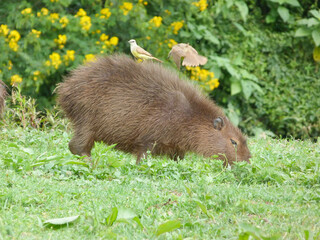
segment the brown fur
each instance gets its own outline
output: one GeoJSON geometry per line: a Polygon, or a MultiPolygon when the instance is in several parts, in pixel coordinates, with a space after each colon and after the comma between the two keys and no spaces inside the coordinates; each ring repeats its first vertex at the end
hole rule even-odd
{"type": "Polygon", "coordinates": [[[101,58],[87,65],[81,66],[73,71],[58,87],[58,102],[74,125],[75,133],[69,144],[71,152],[78,155],[89,155],[95,141],[102,141],[108,144],[115,144],[118,149],[137,155],[137,164],[148,149],[155,155],[168,155],[176,160],[183,157],[186,152],[194,152],[209,157],[216,154],[230,163],[237,161],[248,161],[250,154],[245,139],[238,128],[234,127],[225,116],[220,108],[204,96],[190,83],[185,80],[180,80],[176,73],[157,63],[147,62],[137,63],[125,55],[115,55],[109,57],[101,58]],[[224,125],[219,124],[214,128],[214,120],[219,117],[224,125]],[[238,143],[237,152],[232,144],[230,138],[238,143]]]}
{"type": "Polygon", "coordinates": [[[0,79],[0,117],[1,117],[4,110],[5,104],[5,99],[7,95],[7,91],[6,90],[5,85],[0,79]]]}

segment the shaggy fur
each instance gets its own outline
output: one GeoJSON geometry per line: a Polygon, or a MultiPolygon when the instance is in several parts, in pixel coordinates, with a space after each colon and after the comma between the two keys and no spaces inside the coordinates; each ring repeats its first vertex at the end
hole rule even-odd
{"type": "Polygon", "coordinates": [[[116,148],[137,155],[137,164],[148,149],[155,155],[168,155],[175,160],[183,158],[185,153],[191,151],[205,156],[220,155],[220,159],[227,160],[230,164],[234,161],[248,161],[250,155],[245,139],[238,128],[234,127],[225,116],[220,108],[204,96],[190,83],[185,80],[181,80],[176,73],[164,67],[160,64],[147,61],[139,64],[125,55],[115,55],[101,58],[96,61],[75,69],[64,81],[58,85],[58,101],[67,116],[73,122],[75,133],[69,144],[69,148],[73,154],[90,156],[91,150],[95,141],[102,141],[108,144],[117,144],[116,148]],[[213,121],[219,117],[221,121],[215,127],[213,121]],[[238,143],[237,151],[232,143],[231,138],[238,143]]]}

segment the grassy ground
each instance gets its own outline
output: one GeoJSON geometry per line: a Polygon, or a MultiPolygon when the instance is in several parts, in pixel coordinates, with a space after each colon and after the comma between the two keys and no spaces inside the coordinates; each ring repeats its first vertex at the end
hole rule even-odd
{"type": "Polygon", "coordinates": [[[66,146],[72,135],[64,129],[42,130],[2,127],[0,135],[0,239],[183,239],[246,239],[250,236],[259,239],[320,239],[320,145],[306,141],[263,139],[249,138],[249,147],[253,154],[252,164],[240,163],[231,168],[224,169],[220,161],[201,158],[191,154],[178,163],[164,158],[149,158],[136,167],[134,157],[112,149],[97,143],[93,152],[94,166],[88,166],[85,160],[72,155],[66,146]],[[80,215],[73,223],[58,226],[46,224],[46,220],[80,215]]]}

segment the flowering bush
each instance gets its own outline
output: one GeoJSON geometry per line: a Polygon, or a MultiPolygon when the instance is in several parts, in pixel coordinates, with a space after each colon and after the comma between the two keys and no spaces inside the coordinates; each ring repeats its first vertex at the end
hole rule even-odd
{"type": "MultiPolygon", "coordinates": [[[[43,97],[45,105],[52,98],[51,94],[57,84],[66,73],[76,66],[95,59],[97,55],[109,54],[115,52],[128,52],[129,48],[127,41],[132,38],[136,39],[138,43],[156,56],[165,59],[172,46],[184,40],[180,34],[185,25],[185,18],[180,14],[172,13],[169,9],[165,9],[158,15],[148,15],[148,9],[157,4],[139,0],[135,1],[108,1],[103,5],[101,0],[91,0],[77,8],[76,1],[64,0],[47,0],[36,7],[26,1],[16,4],[17,11],[9,12],[7,17],[8,23],[0,25],[0,49],[3,50],[0,60],[1,71],[0,76],[7,84],[14,85],[19,84],[23,93],[39,98],[43,97]]],[[[191,78],[198,81],[209,92],[218,86],[218,81],[212,77],[204,78],[203,73],[210,71],[202,69],[199,74],[190,74],[191,78]]],[[[208,5],[205,1],[193,2],[192,12],[196,13],[205,11],[208,5]]],[[[212,69],[210,73],[213,76],[212,69]]]]}

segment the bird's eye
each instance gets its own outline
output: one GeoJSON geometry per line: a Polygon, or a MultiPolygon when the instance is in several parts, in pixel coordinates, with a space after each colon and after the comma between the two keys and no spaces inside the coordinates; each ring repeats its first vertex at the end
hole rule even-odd
{"type": "Polygon", "coordinates": [[[230,139],[231,143],[235,146],[233,147],[237,147],[237,142],[232,139],[230,139]]]}

